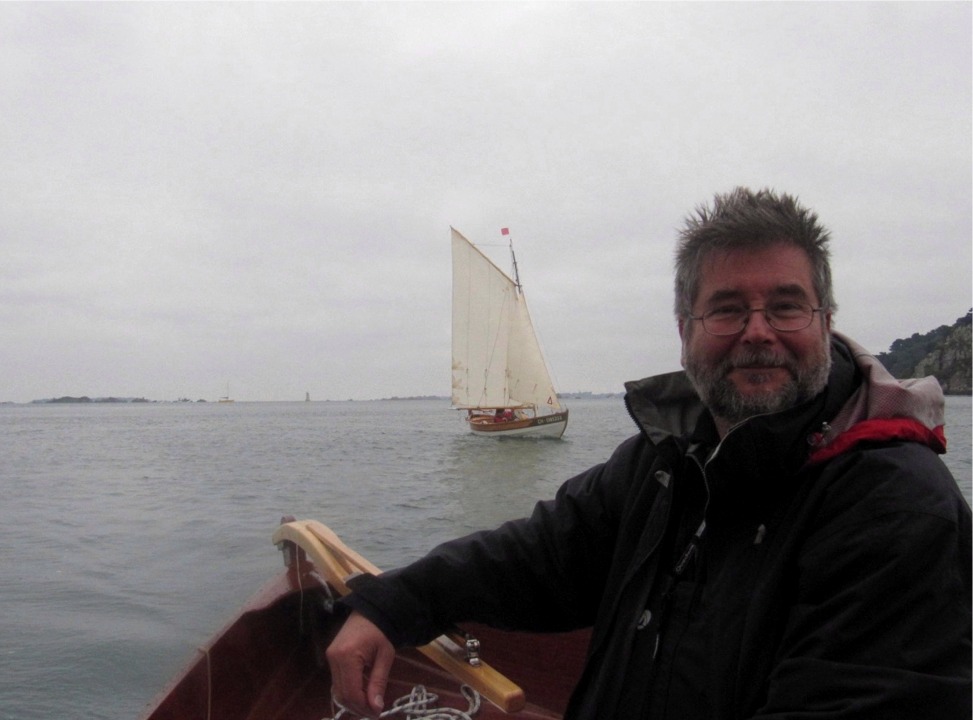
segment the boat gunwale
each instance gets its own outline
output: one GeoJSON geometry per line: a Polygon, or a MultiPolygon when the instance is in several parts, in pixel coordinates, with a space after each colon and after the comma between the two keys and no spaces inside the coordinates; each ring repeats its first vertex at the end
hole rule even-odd
{"type": "MultiPolygon", "coordinates": [[[[317,569],[298,547],[295,561],[260,587],[215,634],[197,649],[144,708],[141,720],[205,720],[211,717],[224,717],[229,720],[321,718],[319,707],[325,694],[330,698],[330,677],[323,650],[340,626],[340,614],[322,614],[321,605],[338,596],[334,590],[321,585],[317,569]],[[239,657],[240,642],[257,642],[273,637],[274,655],[283,665],[269,665],[266,657],[239,657]],[[238,685],[258,676],[262,685],[245,688],[248,698],[218,698],[230,675],[238,685]],[[288,645],[281,637],[285,626],[268,633],[273,623],[285,619],[292,628],[305,628],[293,636],[301,639],[288,645]],[[255,674],[241,681],[235,673],[237,666],[259,666],[255,674]],[[285,686],[274,685],[284,676],[290,684],[285,686]],[[313,705],[316,712],[300,713],[313,705]],[[225,710],[227,703],[233,707],[233,713],[225,710]]],[[[571,689],[579,677],[591,632],[587,629],[560,633],[523,633],[500,630],[473,623],[460,623],[461,630],[472,632],[482,643],[484,659],[523,684],[528,693],[526,708],[510,715],[486,702],[478,718],[522,718],[526,720],[558,720],[564,712],[571,689]],[[524,654],[524,646],[533,647],[537,651],[524,654]]],[[[417,677],[450,703],[458,702],[460,681],[432,663],[414,648],[398,649],[390,686],[409,684],[417,677]]]]}

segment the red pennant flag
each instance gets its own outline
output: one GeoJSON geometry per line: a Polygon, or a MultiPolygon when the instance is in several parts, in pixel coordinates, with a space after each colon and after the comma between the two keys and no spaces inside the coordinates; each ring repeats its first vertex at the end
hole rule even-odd
{"type": "Polygon", "coordinates": [[[509,228],[501,228],[501,234],[505,236],[508,235],[509,235],[509,228]]]}

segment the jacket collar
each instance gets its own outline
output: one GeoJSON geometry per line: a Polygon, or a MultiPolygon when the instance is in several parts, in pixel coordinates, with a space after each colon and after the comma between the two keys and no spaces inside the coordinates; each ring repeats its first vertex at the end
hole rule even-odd
{"type": "MultiPolygon", "coordinates": [[[[907,423],[921,431],[942,435],[945,413],[945,401],[941,386],[935,377],[899,380],[892,376],[878,360],[861,346],[846,336],[836,333],[835,337],[845,344],[863,378],[838,413],[829,419],[828,425],[817,438],[818,449],[827,447],[857,426],[859,431],[864,422],[894,420],[907,423]]],[[[874,427],[882,427],[881,423],[875,422],[874,427]]],[[[881,433],[874,439],[881,439],[881,433]]]]}
{"type": "MultiPolygon", "coordinates": [[[[855,432],[858,439],[891,439],[890,430],[881,421],[893,418],[899,426],[904,422],[916,430],[905,439],[917,439],[942,452],[937,443],[943,437],[944,399],[939,383],[933,377],[910,380],[897,380],[862,346],[841,333],[833,333],[831,340],[832,367],[827,386],[819,396],[799,406],[776,413],[751,418],[734,427],[730,435],[743,440],[752,434],[763,439],[762,446],[766,448],[768,442],[783,441],[776,447],[786,447],[806,458],[808,446],[814,446],[816,454],[830,448],[829,457],[846,448],[845,441],[855,432]],[[863,428],[872,428],[861,438],[863,428]]],[[[669,438],[681,438],[715,447],[718,443],[712,419],[685,373],[677,371],[626,383],[625,401],[630,414],[646,437],[657,445],[669,438]]]]}
{"type": "MultiPolygon", "coordinates": [[[[681,438],[713,447],[719,443],[712,417],[703,404],[685,372],[679,371],[650,377],[626,383],[625,402],[630,414],[647,438],[657,445],[669,438],[681,438]]],[[[817,431],[827,418],[835,416],[854,390],[860,379],[854,364],[852,352],[842,337],[833,334],[831,342],[832,368],[826,388],[819,396],[798,406],[779,412],[753,417],[735,426],[727,437],[757,432],[766,438],[765,432],[776,436],[783,432],[791,435],[803,428],[817,431]]]]}

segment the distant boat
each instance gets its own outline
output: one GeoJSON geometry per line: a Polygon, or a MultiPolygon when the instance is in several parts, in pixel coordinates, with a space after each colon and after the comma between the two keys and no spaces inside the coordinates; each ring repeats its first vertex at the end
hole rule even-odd
{"type": "Polygon", "coordinates": [[[230,397],[229,388],[229,384],[227,384],[226,395],[218,399],[218,403],[231,403],[235,401],[230,397]]]}
{"type": "Polygon", "coordinates": [[[568,410],[560,404],[532,324],[523,292],[511,240],[510,247],[513,270],[513,279],[501,270],[457,230],[451,228],[453,276],[452,321],[452,404],[454,408],[466,410],[469,429],[475,434],[498,437],[519,435],[561,437],[567,425],[568,410]]]}

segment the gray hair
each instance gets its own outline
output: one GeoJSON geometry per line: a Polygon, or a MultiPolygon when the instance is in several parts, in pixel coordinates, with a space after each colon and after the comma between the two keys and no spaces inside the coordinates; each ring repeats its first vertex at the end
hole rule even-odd
{"type": "Polygon", "coordinates": [[[800,205],[797,198],[765,189],[756,192],[740,186],[727,194],[714,196],[712,207],[700,206],[684,221],[676,251],[675,295],[674,308],[677,318],[690,317],[699,287],[702,261],[713,250],[748,250],[761,249],[779,242],[800,247],[807,255],[812,267],[812,282],[822,306],[834,311],[837,307],[833,294],[828,244],[831,234],[818,220],[816,213],[800,205]]]}

